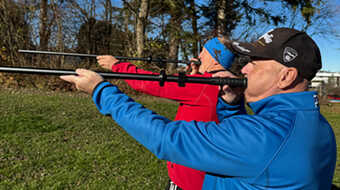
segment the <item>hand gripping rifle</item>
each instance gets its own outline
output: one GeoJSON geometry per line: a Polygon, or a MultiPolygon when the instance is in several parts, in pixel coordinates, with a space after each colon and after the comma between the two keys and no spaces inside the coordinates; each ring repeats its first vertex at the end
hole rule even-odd
{"type": "MultiPolygon", "coordinates": [[[[98,74],[107,79],[122,79],[139,80],[158,81],[161,87],[166,82],[177,82],[179,86],[185,86],[185,83],[198,83],[223,86],[224,85],[228,85],[231,87],[247,87],[247,79],[229,78],[221,78],[215,77],[217,78],[195,77],[187,76],[183,73],[179,73],[179,75],[167,75],[163,69],[159,75],[153,74],[139,74],[111,72],[98,72],[98,74]]],[[[16,67],[15,67],[0,67],[0,72],[18,73],[27,74],[53,75],[77,75],[76,71],[70,70],[60,70],[41,68],[16,67]]],[[[85,56],[96,57],[96,55],[80,54],[73,54],[54,52],[50,53],[44,52],[44,54],[54,55],[58,55],[77,56],[85,56]]],[[[36,53],[35,51],[27,50],[21,50],[18,52],[27,53],[36,53]]]]}

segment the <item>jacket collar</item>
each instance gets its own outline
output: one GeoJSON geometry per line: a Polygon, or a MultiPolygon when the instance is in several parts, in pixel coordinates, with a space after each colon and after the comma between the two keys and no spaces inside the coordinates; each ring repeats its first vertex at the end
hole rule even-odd
{"type": "Polygon", "coordinates": [[[255,102],[249,103],[248,104],[255,114],[260,114],[273,111],[284,110],[294,110],[319,109],[319,104],[317,94],[315,91],[307,91],[305,92],[289,93],[277,94],[255,102]]]}

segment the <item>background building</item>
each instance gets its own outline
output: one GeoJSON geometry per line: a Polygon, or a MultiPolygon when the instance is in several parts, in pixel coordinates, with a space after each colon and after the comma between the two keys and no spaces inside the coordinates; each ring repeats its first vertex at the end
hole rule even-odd
{"type": "Polygon", "coordinates": [[[325,95],[329,95],[328,94],[329,89],[336,88],[340,88],[340,72],[335,72],[319,71],[311,82],[310,87],[311,89],[319,91],[319,92],[321,96],[325,95]]]}

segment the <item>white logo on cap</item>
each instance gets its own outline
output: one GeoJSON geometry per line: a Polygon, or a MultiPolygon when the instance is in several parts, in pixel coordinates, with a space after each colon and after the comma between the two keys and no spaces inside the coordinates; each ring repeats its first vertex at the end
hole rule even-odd
{"type": "Polygon", "coordinates": [[[244,52],[249,52],[247,53],[252,52],[250,50],[245,48],[246,47],[239,46],[241,45],[237,42],[233,42],[234,47],[235,46],[240,50],[244,52]]]}
{"type": "Polygon", "coordinates": [[[274,36],[273,34],[268,34],[274,30],[272,29],[270,30],[259,38],[260,39],[264,38],[262,39],[264,39],[266,44],[267,44],[271,43],[274,36]]]}
{"type": "Polygon", "coordinates": [[[295,59],[298,55],[297,51],[294,49],[290,47],[286,47],[284,50],[283,55],[283,60],[285,63],[290,62],[295,59]]]}

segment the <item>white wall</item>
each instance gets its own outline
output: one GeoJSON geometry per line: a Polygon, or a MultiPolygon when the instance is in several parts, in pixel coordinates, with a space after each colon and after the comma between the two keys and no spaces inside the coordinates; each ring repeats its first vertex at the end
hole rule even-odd
{"type": "Polygon", "coordinates": [[[320,85],[328,83],[330,80],[330,78],[333,79],[334,87],[340,87],[340,72],[331,72],[319,71],[313,79],[312,79],[310,87],[315,88],[320,87],[320,85]]]}

